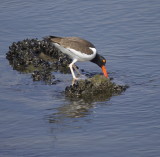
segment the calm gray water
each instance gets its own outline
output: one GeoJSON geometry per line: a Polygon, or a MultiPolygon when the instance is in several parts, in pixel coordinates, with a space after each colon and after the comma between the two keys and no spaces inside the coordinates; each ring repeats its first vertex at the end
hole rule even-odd
{"type": "MultiPolygon", "coordinates": [[[[0,156],[3,157],[69,157],[73,156],[80,157],[142,157],[160,157],[160,0],[103,0],[99,1],[95,0],[89,1],[69,0],[47,1],[29,0],[25,2],[20,0],[3,0],[0,5],[0,156]],[[13,42],[20,41],[27,38],[41,38],[48,35],[67,36],[77,36],[82,37],[92,42],[103,56],[107,58],[107,67],[110,75],[118,84],[127,84],[131,87],[120,96],[114,96],[109,100],[87,103],[82,100],[74,101],[67,99],[63,94],[65,86],[71,83],[71,74],[64,75],[59,73],[54,73],[61,82],[56,85],[47,85],[43,82],[33,82],[31,78],[31,74],[23,74],[12,69],[5,57],[8,48],[13,42]]],[[[78,65],[88,71],[99,72],[99,68],[95,65],[88,63],[83,64],[79,63],[78,65]]]]}

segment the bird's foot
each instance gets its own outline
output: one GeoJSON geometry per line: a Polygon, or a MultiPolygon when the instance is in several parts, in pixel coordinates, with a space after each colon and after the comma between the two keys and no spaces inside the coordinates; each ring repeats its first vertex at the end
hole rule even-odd
{"type": "Polygon", "coordinates": [[[75,77],[72,79],[77,80],[84,80],[88,78],[87,76],[83,75],[77,75],[80,77],[75,77]]]}
{"type": "Polygon", "coordinates": [[[79,80],[79,78],[78,77],[74,77],[73,80],[79,80]]]}
{"type": "Polygon", "coordinates": [[[78,79],[76,76],[74,79],[73,77],[72,84],[73,86],[75,83],[78,79]]]}
{"type": "Polygon", "coordinates": [[[76,81],[80,80],[84,80],[88,78],[84,75],[80,75],[80,77],[74,77],[72,81],[72,86],[76,81]]]}

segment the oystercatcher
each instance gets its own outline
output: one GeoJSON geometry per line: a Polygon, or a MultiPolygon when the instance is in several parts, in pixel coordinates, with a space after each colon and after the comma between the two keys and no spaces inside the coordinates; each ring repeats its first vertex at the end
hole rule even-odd
{"type": "Polygon", "coordinates": [[[59,49],[62,53],[67,54],[72,60],[71,64],[69,66],[70,69],[73,77],[73,79],[78,79],[75,75],[73,69],[74,68],[77,72],[77,73],[81,75],[81,74],[78,70],[74,64],[78,61],[90,61],[96,64],[100,67],[101,67],[103,73],[106,78],[108,78],[108,74],[106,68],[105,69],[106,60],[105,58],[98,54],[96,49],[94,45],[90,42],[84,39],[77,37],[63,37],[49,36],[44,39],[47,39],[52,42],[55,47],[59,49]]]}

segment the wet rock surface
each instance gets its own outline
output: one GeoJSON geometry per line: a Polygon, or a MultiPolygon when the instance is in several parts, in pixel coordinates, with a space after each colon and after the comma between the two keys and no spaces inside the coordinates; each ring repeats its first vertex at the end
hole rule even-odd
{"type": "MultiPolygon", "coordinates": [[[[9,61],[10,65],[12,66],[14,70],[20,71],[22,73],[31,73],[31,78],[32,76],[33,81],[43,81],[48,84],[55,84],[59,82],[60,82],[60,80],[56,80],[56,75],[55,77],[52,73],[53,71],[56,72],[58,71],[65,74],[70,72],[70,70],[68,66],[71,62],[71,59],[66,55],[61,52],[53,46],[53,44],[48,41],[44,39],[43,40],[33,39],[26,39],[24,40],[12,43],[12,44],[9,48],[9,50],[6,55],[6,57],[9,61]]],[[[73,85],[67,86],[65,89],[65,95],[70,98],[82,98],[87,100],[91,99],[96,101],[99,100],[105,100],[110,97],[114,95],[117,95],[126,90],[128,86],[117,85],[110,80],[101,75],[97,75],[90,73],[86,72],[86,75],[91,78],[87,78],[89,79],[75,81],[73,85]]],[[[84,69],[82,71],[85,73],[84,69]]]]}
{"type": "Polygon", "coordinates": [[[95,99],[99,100],[109,98],[112,96],[120,94],[125,91],[128,87],[129,86],[123,85],[118,85],[110,81],[112,80],[108,79],[102,75],[96,75],[91,78],[85,79],[87,80],[82,80],[76,81],[73,85],[69,86],[66,87],[65,92],[66,96],[74,98],[83,98],[87,100],[88,99],[95,99]]]}

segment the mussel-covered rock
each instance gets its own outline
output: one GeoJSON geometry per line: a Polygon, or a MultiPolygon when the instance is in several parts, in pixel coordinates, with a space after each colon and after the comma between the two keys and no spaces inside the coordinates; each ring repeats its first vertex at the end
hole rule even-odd
{"type": "Polygon", "coordinates": [[[9,46],[9,51],[7,52],[6,57],[9,60],[10,64],[14,67],[12,68],[22,72],[32,72],[36,70],[43,69],[51,69],[55,71],[60,70],[62,73],[64,69],[64,73],[69,72],[69,69],[67,65],[71,62],[71,58],[70,60],[67,55],[64,54],[58,50],[49,42],[44,39],[45,40],[31,39],[26,39],[21,41],[15,42],[14,41],[10,47],[9,46]]]}
{"type": "Polygon", "coordinates": [[[101,75],[95,75],[94,77],[84,80],[80,80],[76,81],[73,85],[69,86],[66,87],[65,92],[66,96],[73,98],[77,98],[92,99],[105,99],[109,98],[114,95],[117,95],[126,90],[128,86],[126,86],[118,85],[110,81],[110,79],[108,79],[105,77],[101,75]]]}
{"type": "Polygon", "coordinates": [[[57,83],[61,81],[59,80],[55,80],[55,76],[49,71],[43,70],[39,70],[41,71],[34,71],[31,76],[32,76],[33,81],[42,81],[46,83],[47,84],[51,84],[49,85],[53,84],[57,84],[57,83]]]}

